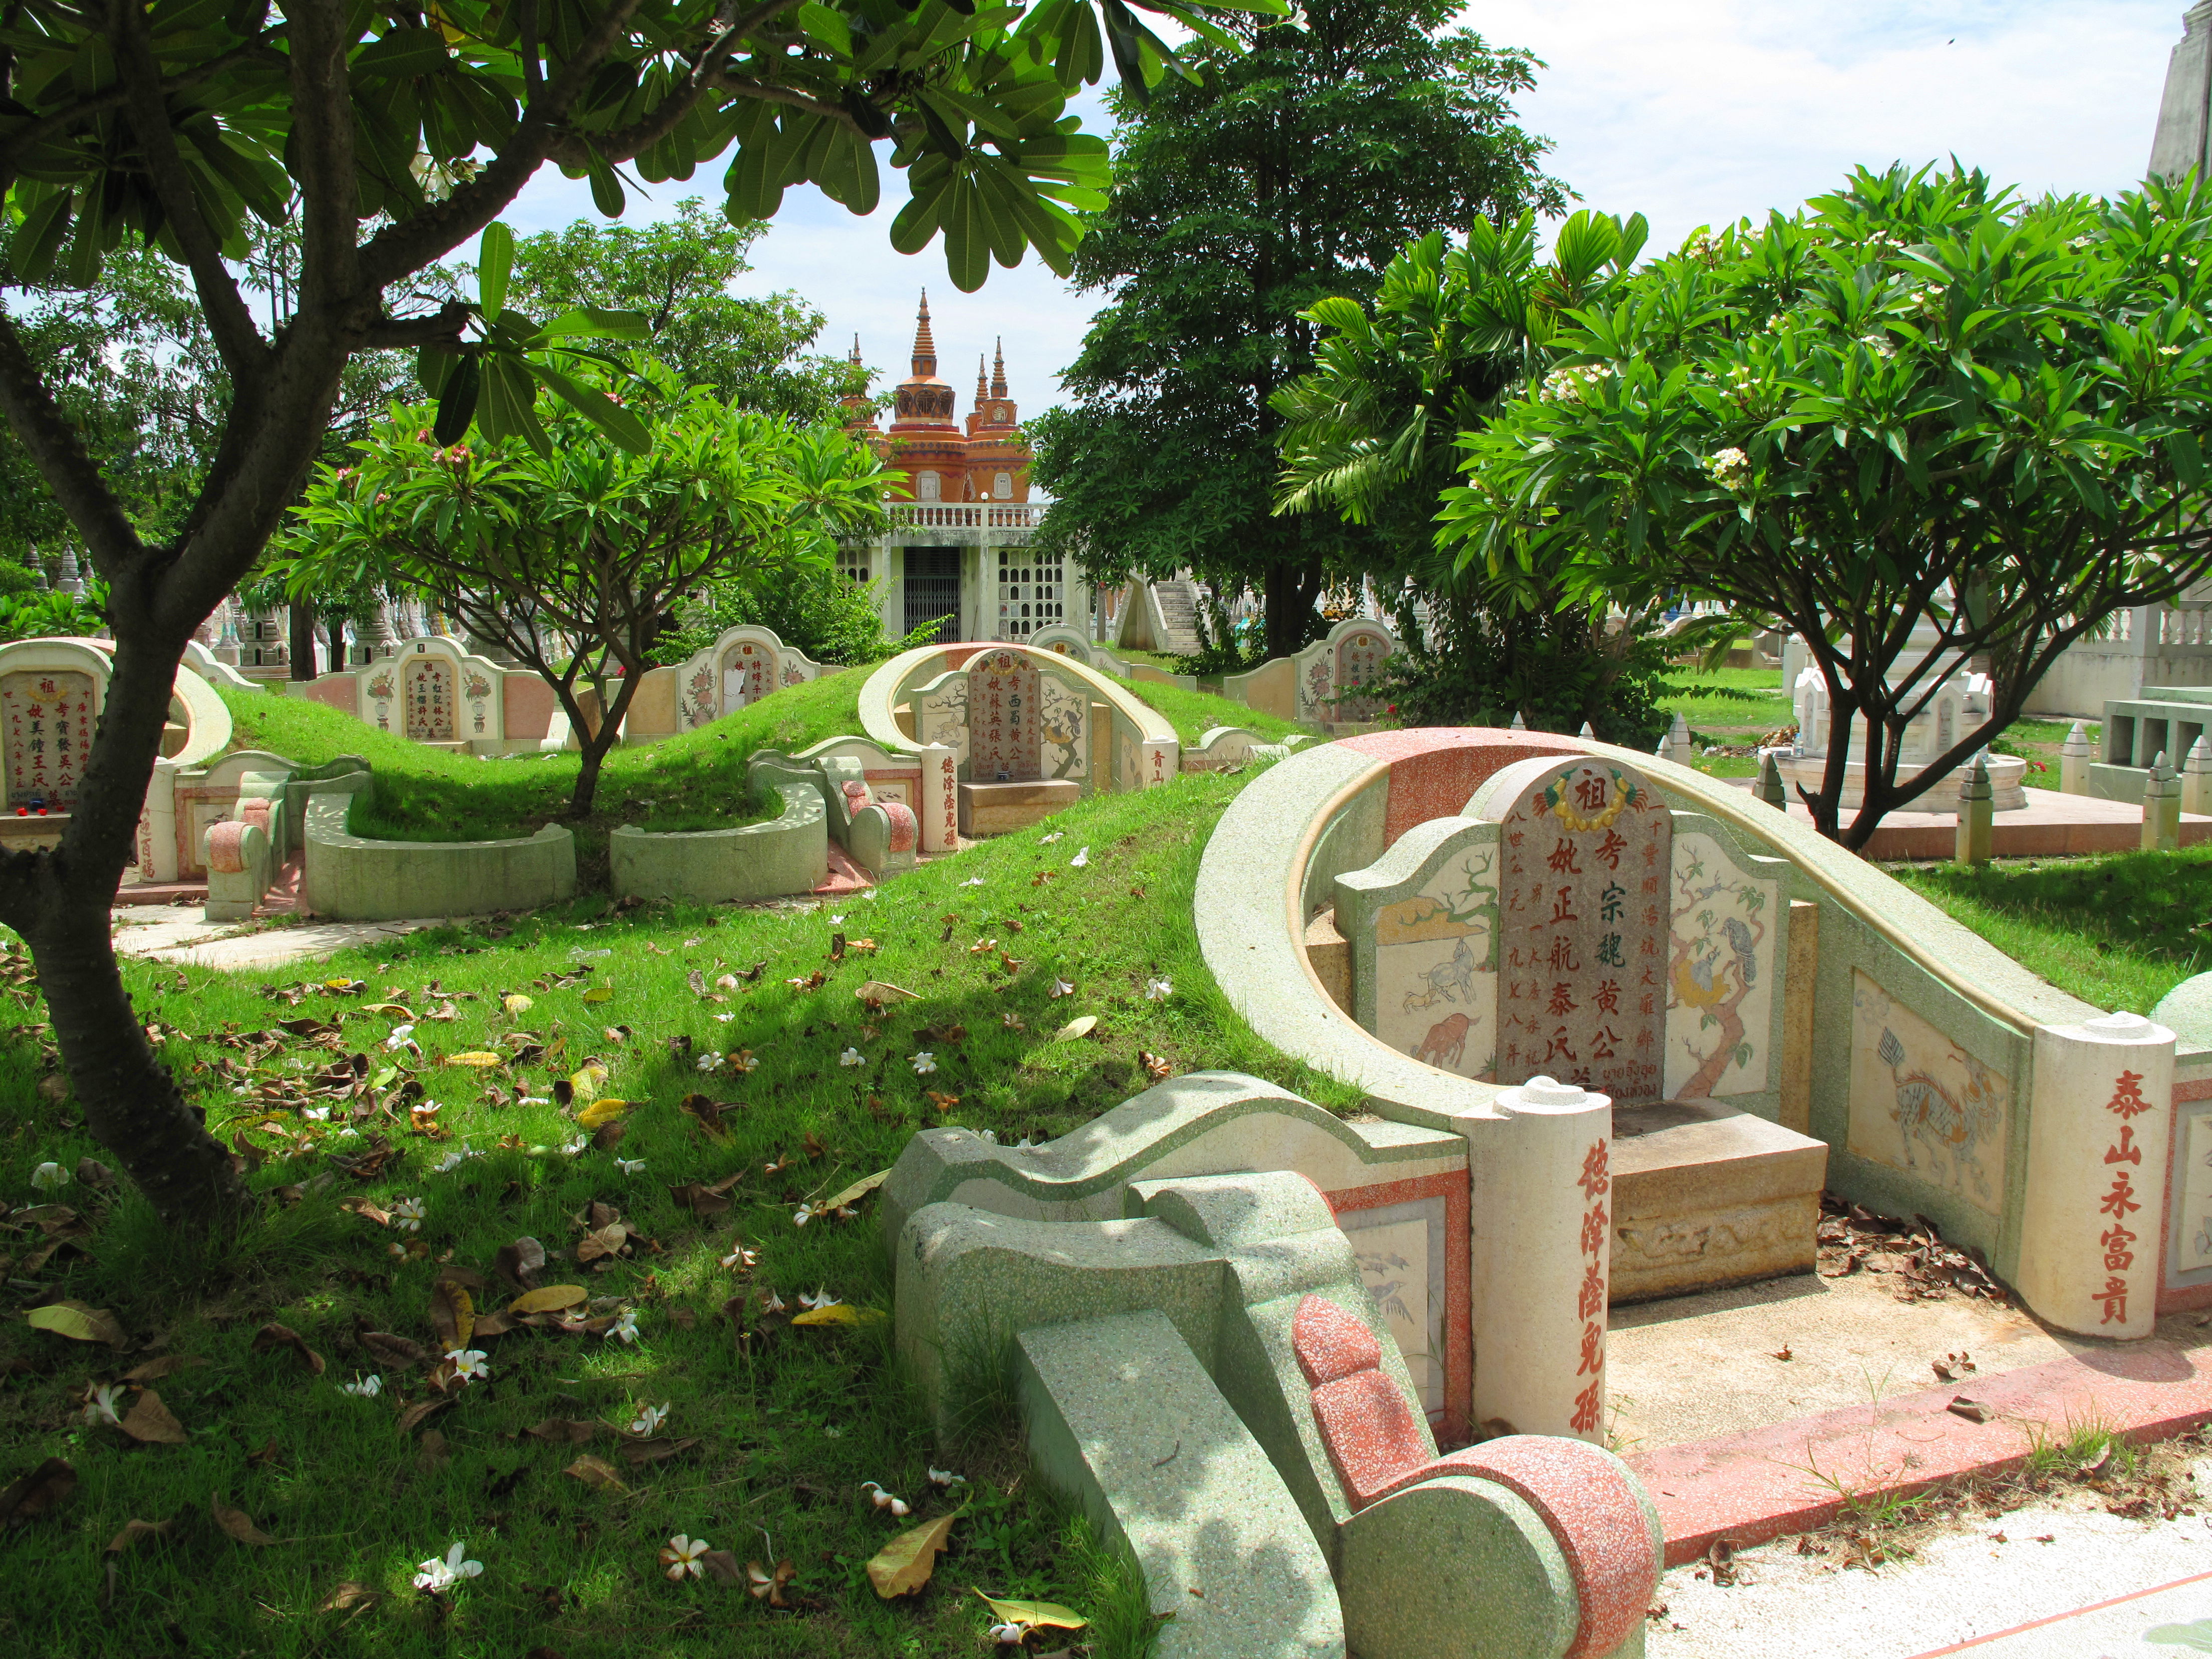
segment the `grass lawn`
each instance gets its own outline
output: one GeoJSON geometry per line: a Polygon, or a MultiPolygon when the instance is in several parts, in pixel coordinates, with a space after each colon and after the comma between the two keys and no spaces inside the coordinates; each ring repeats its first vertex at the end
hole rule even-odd
{"type": "Polygon", "coordinates": [[[1741,741],[1792,723],[1795,716],[1782,684],[1780,669],[1722,668],[1702,672],[1679,666],[1668,672],[1668,683],[1682,688],[1677,694],[1659,699],[1660,707],[1671,714],[1680,713],[1695,735],[1728,732],[1730,740],[1741,741]]]}
{"type": "Polygon", "coordinates": [[[2088,858],[1997,860],[1972,872],[1942,864],[1887,866],[1890,872],[2015,958],[2070,994],[2106,1009],[2147,1013],[2171,988],[2212,963],[2212,846],[2170,853],[2136,852],[2088,858]]]}
{"type": "Polygon", "coordinates": [[[1314,734],[1316,728],[1251,709],[1216,695],[1152,682],[1132,681],[1126,686],[1134,696],[1168,717],[1184,746],[1194,746],[1206,730],[1221,726],[1240,726],[1260,733],[1271,742],[1278,742],[1292,734],[1314,734]]]}
{"type": "MultiPolygon", "coordinates": [[[[851,1222],[793,1215],[891,1161],[916,1127],[945,1122],[1040,1139],[1065,1132],[1146,1086],[1147,1053],[1177,1072],[1218,1066],[1260,1073],[1340,1110],[1354,1094],[1274,1055],[1233,1014],[1201,967],[1189,926],[1189,893],[1206,836],[1243,780],[1213,775],[1082,803],[1038,830],[986,843],[828,909],[610,909],[604,896],[554,913],[424,933],[298,973],[228,975],[125,961],[124,976],[176,1074],[225,1141],[242,1147],[267,1210],[230,1246],[203,1249],[165,1235],[132,1193],[31,1187],[34,1166],[100,1154],[73,1109],[42,1099],[37,1025],[0,1044],[0,1198],[70,1205],[90,1231],[55,1255],[20,1206],[4,1242],[14,1308],[76,1299],[112,1314],[128,1340],[113,1350],[0,1322],[0,1485],[53,1456],[74,1466],[79,1486],[56,1514],[0,1534],[4,1650],[46,1656],[156,1653],[636,1656],[975,1655],[988,1615],[969,1589],[1062,1601],[1097,1618],[1099,1655],[1142,1652],[1141,1602],[1127,1571],[1034,1488],[1003,1417],[949,1461],[969,1483],[938,1495],[926,1472],[944,1463],[891,1358],[886,1326],[793,1328],[802,1291],[880,1313],[891,1290],[871,1199],[851,1222]],[[526,1236],[544,1247],[544,1285],[581,1285],[599,1321],[633,1313],[638,1338],[523,1328],[483,1340],[489,1376],[439,1391],[426,1364],[395,1364],[361,1334],[386,1333],[442,1352],[434,1284],[459,1271],[479,1312],[508,1304],[498,1252],[526,1236]],[[82,1416],[89,1388],[168,1356],[200,1362],[151,1384],[187,1438],[149,1447],[82,1416]],[[655,1553],[678,1532],[746,1559],[792,1561],[791,1612],[716,1582],[671,1583],[655,1553]],[[880,1602],[861,1569],[894,1532],[961,1508],[933,1584],[916,1601],[880,1602]],[[577,1092],[628,1101],[618,1143],[566,1150],[585,1133],[552,1103],[555,1084],[596,1061],[608,1074],[577,1092]],[[414,1590],[412,1575],[458,1541],[484,1568],[442,1603],[414,1590]],[[618,1255],[579,1264],[574,1247],[615,1212],[632,1234],[618,1255]],[[241,1510],[273,1545],[234,1543],[209,1521],[211,1498],[241,1510]],[[920,993],[870,1018],[854,990],[872,977],[920,993]],[[422,1206],[419,1232],[380,1224],[342,1206],[422,1206]],[[671,1188],[728,1181],[726,1211],[684,1208],[671,1188]],[[271,1322],[297,1333],[327,1371],[255,1336],[271,1322]],[[321,1093],[324,1070],[359,1054],[365,1086],[321,1093]],[[903,1523],[872,1509],[867,1480],[915,1506],[903,1523]],[[727,1105],[714,1133],[680,1104],[695,1092],[727,1105]],[[562,1472],[586,1455],[612,1466],[619,1488],[562,1472]],[[665,1402],[668,1419],[642,1441],[617,1431],[665,1402]],[[171,1528],[102,1555],[134,1519],[171,1528]],[[409,1012],[422,1054],[386,1047],[409,1012]],[[1054,1039],[1079,1014],[1100,1017],[1091,1038],[1054,1039]],[[449,1062],[469,1051],[507,1056],[490,1071],[449,1062]],[[385,1384],[373,1399],[339,1389],[368,1373],[385,1384]]],[[[42,1017],[34,990],[14,991],[22,1020],[42,1017]]]]}

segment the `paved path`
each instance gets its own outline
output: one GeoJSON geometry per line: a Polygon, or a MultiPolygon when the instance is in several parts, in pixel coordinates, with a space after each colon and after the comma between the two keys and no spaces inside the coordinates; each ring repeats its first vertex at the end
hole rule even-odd
{"type": "Polygon", "coordinates": [[[395,939],[425,927],[444,925],[446,918],[429,918],[379,922],[327,922],[247,931],[234,925],[206,922],[197,911],[167,906],[118,906],[112,914],[117,953],[179,964],[236,969],[263,969],[322,959],[340,950],[395,939]]]}
{"type": "MultiPolygon", "coordinates": [[[[2143,1641],[2151,1628],[2212,1620],[2212,1501],[2203,1510],[2167,1522],[2136,1522],[2082,1508],[2030,1508],[1983,1520],[1923,1547],[1917,1559],[1871,1571],[1834,1567],[1822,1556],[1799,1556],[1790,1539],[1739,1553],[1737,1583],[1720,1588],[1695,1565],[1666,1573],[1657,1598],[1668,1613],[1648,1626],[1648,1659],[1774,1659],[1777,1655],[1838,1656],[1839,1659],[1931,1659],[1953,1653],[1985,1659],[2176,1659],[2190,1649],[2143,1641]]],[[[2212,1500],[2212,1460],[2194,1467],[2198,1492],[2212,1500]]]]}

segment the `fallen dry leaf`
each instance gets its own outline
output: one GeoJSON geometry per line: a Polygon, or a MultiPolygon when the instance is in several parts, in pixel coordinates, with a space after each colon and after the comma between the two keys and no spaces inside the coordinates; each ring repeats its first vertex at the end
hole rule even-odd
{"type": "Polygon", "coordinates": [[[52,1510],[68,1499],[79,1482],[72,1465],[61,1458],[48,1458],[3,1490],[0,1490],[0,1525],[17,1524],[52,1510]]]}
{"type": "Polygon", "coordinates": [[[629,1109],[629,1103],[621,1097],[605,1097],[595,1101],[579,1113],[575,1120],[579,1127],[588,1130],[595,1129],[620,1117],[629,1109]]]}
{"type": "Polygon", "coordinates": [[[886,1169],[860,1179],[825,1200],[821,1207],[825,1210],[833,1211],[853,1204],[880,1188],[891,1171],[886,1169]]]}
{"type": "Polygon", "coordinates": [[[217,1526],[228,1536],[239,1543],[257,1547],[270,1547],[279,1541],[259,1530],[250,1517],[241,1510],[229,1505],[218,1493],[210,1498],[210,1513],[217,1526]]]}
{"type": "Polygon", "coordinates": [[[894,1536],[866,1564],[866,1575],[879,1597],[886,1600],[918,1592],[930,1581],[937,1555],[947,1547],[950,1530],[963,1511],[955,1511],[894,1536]]]}
{"type": "Polygon", "coordinates": [[[145,1362],[123,1375],[121,1381],[127,1383],[143,1384],[155,1381],[186,1369],[205,1365],[209,1362],[200,1356],[173,1354],[160,1357],[145,1362]]]}
{"type": "Polygon", "coordinates": [[[731,1207],[732,1201],[696,1181],[672,1187],[669,1189],[672,1200],[680,1207],[690,1210],[696,1214],[705,1216],[723,1212],[731,1207]]]}
{"type": "Polygon", "coordinates": [[[612,1465],[596,1456],[586,1455],[575,1460],[562,1471],[589,1486],[611,1488],[623,1492],[627,1487],[612,1465]]]}
{"type": "Polygon", "coordinates": [[[366,1585],[352,1581],[340,1582],[317,1606],[317,1612],[325,1613],[347,1610],[356,1606],[370,1604],[381,1598],[382,1593],[366,1585]]]}
{"type": "Polygon", "coordinates": [[[1088,1036],[1098,1024],[1097,1016],[1085,1015],[1069,1022],[1055,1034],[1055,1042],[1075,1040],[1088,1036]]]}
{"type": "Polygon", "coordinates": [[[453,1404],[451,1399],[436,1399],[419,1402],[406,1408],[397,1419],[395,1426],[398,1432],[404,1436],[410,1433],[434,1413],[453,1404]]]}
{"type": "Polygon", "coordinates": [[[447,1279],[433,1285],[428,1310],[428,1318],[447,1352],[467,1347],[476,1323],[473,1304],[466,1288],[447,1279]]]}
{"type": "Polygon", "coordinates": [[[121,1554],[145,1537],[153,1536],[167,1537],[173,1522],[170,1521],[155,1523],[133,1518],[106,1545],[103,1553],[111,1555],[121,1554]]]}
{"type": "Polygon", "coordinates": [[[526,1429],[523,1432],[531,1437],[551,1443],[586,1444],[600,1432],[600,1425],[579,1419],[550,1419],[526,1429]]]}
{"type": "Polygon", "coordinates": [[[1065,1607],[1048,1602],[994,1598],[977,1589],[974,1592],[989,1606],[1001,1622],[1018,1624],[1025,1627],[1074,1630],[1085,1628],[1088,1620],[1065,1607]]]}
{"type": "Polygon", "coordinates": [[[725,1550],[708,1550],[699,1558],[701,1566],[718,1579],[726,1583],[744,1583],[746,1577],[743,1568],[731,1552],[725,1550]]]}
{"type": "Polygon", "coordinates": [[[1990,1421],[1994,1414],[1988,1407],[1980,1402],[1972,1401],[1962,1395],[1955,1397],[1948,1404],[1946,1409],[1949,1413],[1977,1424],[1984,1424],[1990,1421]]]}
{"type": "Polygon", "coordinates": [[[543,1245],[534,1237],[524,1236],[501,1248],[495,1256],[495,1267],[499,1273],[525,1292],[538,1288],[538,1274],[545,1267],[546,1256],[543,1245]]]}
{"type": "Polygon", "coordinates": [[[185,1444],[188,1439],[187,1431],[152,1389],[143,1389],[131,1410],[119,1424],[124,1432],[144,1444],[185,1444]]]}
{"type": "Polygon", "coordinates": [[[811,1310],[793,1316],[790,1322],[794,1326],[822,1327],[826,1326],[859,1327],[881,1322],[887,1316],[880,1310],[860,1308],[841,1303],[827,1307],[811,1310]]]}
{"type": "Polygon", "coordinates": [[[389,1333],[364,1330],[358,1332],[359,1340],[384,1369],[406,1370],[428,1358],[428,1352],[422,1346],[409,1339],[389,1333]]]}
{"type": "Polygon", "coordinates": [[[326,1369],[326,1363],[321,1356],[312,1350],[298,1333],[280,1323],[271,1322],[261,1327],[250,1346],[254,1352],[268,1352],[278,1348],[289,1348],[311,1375],[322,1376],[326,1369]]]}
{"type": "Polygon", "coordinates": [[[526,1315],[556,1311],[578,1305],[588,1300],[590,1291],[583,1285],[561,1285],[541,1287],[529,1291],[514,1300],[505,1311],[511,1315],[526,1315]]]}
{"type": "Polygon", "coordinates": [[[665,1460],[690,1450],[701,1443],[696,1437],[679,1439],[634,1440],[626,1442],[620,1447],[620,1454],[627,1462],[638,1466],[665,1460]]]}
{"type": "Polygon", "coordinates": [[[106,1343],[118,1347],[128,1340],[119,1323],[109,1310],[93,1309],[79,1300],[69,1299],[31,1310],[26,1316],[30,1326],[78,1341],[106,1343]]]}

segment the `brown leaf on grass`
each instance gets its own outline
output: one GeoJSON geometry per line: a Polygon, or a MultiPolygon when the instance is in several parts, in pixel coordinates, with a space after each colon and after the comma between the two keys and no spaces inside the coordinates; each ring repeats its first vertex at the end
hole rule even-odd
{"type": "Polygon", "coordinates": [[[627,1133],[628,1125],[625,1121],[617,1121],[602,1124],[592,1134],[592,1144],[594,1150],[611,1151],[621,1143],[627,1133]]]}
{"type": "Polygon", "coordinates": [[[588,1486],[611,1488],[617,1491],[629,1490],[614,1467],[598,1456],[587,1455],[578,1458],[564,1468],[563,1473],[579,1480],[588,1486]]]}
{"type": "Polygon", "coordinates": [[[378,1361],[381,1368],[404,1370],[425,1361],[429,1356],[427,1349],[411,1340],[393,1334],[364,1329],[357,1332],[358,1340],[378,1361]]]}
{"type": "Polygon", "coordinates": [[[888,1600],[920,1591],[930,1580],[938,1553],[947,1547],[950,1530],[963,1511],[955,1511],[893,1536],[866,1565],[866,1574],[879,1597],[888,1600]]]}
{"type": "Polygon", "coordinates": [[[68,1499],[77,1486],[78,1477],[73,1467],[65,1460],[50,1457],[0,1492],[0,1526],[17,1524],[52,1510],[68,1499]]]}
{"type": "Polygon", "coordinates": [[[144,1444],[185,1444],[188,1439],[187,1431],[152,1389],[143,1389],[130,1412],[125,1414],[119,1425],[125,1433],[144,1444]]]}
{"type": "Polygon", "coordinates": [[[696,1181],[670,1188],[671,1197],[677,1205],[702,1217],[723,1212],[731,1207],[731,1200],[696,1181]]]}
{"type": "Polygon", "coordinates": [[[258,1450],[248,1454],[246,1462],[248,1468],[264,1468],[273,1466],[282,1460],[282,1451],[273,1436],[258,1450]]]}
{"type": "Polygon", "coordinates": [[[685,1096],[681,1103],[681,1110],[694,1118],[702,1131],[719,1142],[726,1144],[730,1137],[722,1120],[726,1113],[738,1109],[735,1103],[715,1102],[705,1095],[695,1092],[685,1096]]]}
{"type": "Polygon", "coordinates": [[[575,1258],[579,1264],[619,1255],[629,1237],[628,1229],[621,1222],[613,1222],[588,1232],[575,1246],[575,1258]]]}
{"type": "Polygon", "coordinates": [[[582,1285],[561,1285],[539,1287],[528,1291],[511,1304],[506,1310],[509,1315],[527,1315],[556,1311],[578,1305],[588,1300],[590,1292],[582,1285]]]}
{"type": "Polygon", "coordinates": [[[204,1358],[194,1355],[171,1354],[160,1357],[145,1362],[123,1375],[121,1381],[127,1383],[142,1384],[151,1382],[184,1370],[204,1365],[209,1363],[204,1358]]]}
{"type": "Polygon", "coordinates": [[[855,1203],[879,1188],[891,1172],[886,1168],[856,1182],[823,1202],[822,1209],[833,1211],[855,1203]]]}
{"type": "Polygon", "coordinates": [[[151,1536],[167,1537],[174,1520],[155,1523],[133,1518],[107,1543],[103,1553],[109,1555],[118,1555],[131,1548],[143,1539],[151,1536]]]}
{"type": "Polygon", "coordinates": [[[444,1398],[421,1401],[406,1408],[396,1420],[396,1431],[403,1436],[410,1433],[434,1413],[451,1405],[452,1400],[444,1398]]]}
{"type": "Polygon", "coordinates": [[[474,1305],[466,1287],[443,1279],[432,1285],[428,1316],[446,1352],[466,1348],[475,1324],[474,1305]]]}
{"type": "Polygon", "coordinates": [[[892,983],[878,980],[871,980],[863,983],[854,994],[860,1001],[879,1006],[893,1001],[919,1000],[919,994],[892,983]]]}
{"type": "Polygon", "coordinates": [[[743,1568],[731,1552],[725,1550],[709,1550],[699,1558],[700,1564],[708,1572],[721,1582],[742,1584],[746,1582],[746,1576],[743,1568]]]}
{"type": "Polygon", "coordinates": [[[273,1322],[260,1328],[250,1345],[254,1352],[269,1352],[279,1348],[288,1348],[293,1352],[305,1368],[313,1375],[319,1376],[325,1372],[326,1364],[323,1358],[310,1348],[300,1334],[283,1325],[273,1322]]]}
{"type": "Polygon", "coordinates": [[[702,970],[695,968],[687,973],[686,984],[690,990],[696,995],[705,995],[707,988],[705,978],[702,970]]]}
{"type": "Polygon", "coordinates": [[[80,1158],[76,1169],[76,1178],[80,1183],[100,1190],[112,1186],[116,1181],[114,1174],[108,1167],[88,1156],[80,1158]]]}
{"type": "Polygon", "coordinates": [[[448,1461],[447,1443],[443,1434],[435,1429],[424,1431],[419,1443],[418,1466],[424,1472],[433,1471],[448,1461]]]}
{"type": "Polygon", "coordinates": [[[525,1434],[549,1443],[585,1444],[597,1436],[600,1426],[596,1423],[577,1419],[550,1419],[522,1431],[525,1434]]]}
{"type": "Polygon", "coordinates": [[[210,1515],[223,1533],[239,1543],[257,1547],[273,1547],[278,1540],[262,1532],[245,1512],[228,1504],[220,1493],[210,1498],[210,1515]]]}
{"type": "Polygon", "coordinates": [[[109,1310],[94,1309],[76,1299],[67,1299],[31,1310],[25,1318],[31,1326],[78,1341],[103,1343],[119,1347],[128,1340],[118,1322],[109,1310]]]}
{"type": "Polygon", "coordinates": [[[495,1260],[495,1271],[521,1291],[527,1291],[538,1288],[538,1276],[545,1265],[546,1256],[544,1247],[534,1237],[524,1236],[499,1249],[495,1260]]]}
{"type": "Polygon", "coordinates": [[[690,1330],[696,1328],[696,1317],[692,1310],[679,1304],[670,1305],[666,1310],[670,1322],[680,1329],[690,1330]]]}
{"type": "Polygon", "coordinates": [[[355,1581],[340,1582],[316,1607],[319,1613],[344,1611],[358,1606],[370,1605],[380,1599],[383,1593],[355,1581]]]}
{"type": "Polygon", "coordinates": [[[388,1226],[391,1219],[390,1213],[368,1199],[356,1195],[342,1199],[337,1206],[340,1209],[356,1214],[380,1226],[388,1226]]]}
{"type": "Polygon", "coordinates": [[[620,1455],[633,1466],[639,1466],[664,1461],[690,1450],[701,1443],[696,1437],[677,1439],[636,1440],[625,1442],[620,1448],[620,1455]]]}
{"type": "Polygon", "coordinates": [[[479,1312],[476,1316],[472,1340],[478,1341],[507,1334],[513,1328],[513,1322],[503,1312],[479,1312]]]}

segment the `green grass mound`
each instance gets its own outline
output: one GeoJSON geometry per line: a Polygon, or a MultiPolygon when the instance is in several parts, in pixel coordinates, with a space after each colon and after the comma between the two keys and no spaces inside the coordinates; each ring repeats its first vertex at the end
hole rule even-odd
{"type": "Polygon", "coordinates": [[[103,1156],[70,1110],[43,1099],[28,1027],[0,1045],[0,1199],[63,1199],[86,1217],[90,1236],[34,1263],[14,1246],[15,1306],[77,1298],[116,1317],[131,1345],[115,1351],[0,1322],[0,1429],[9,1478],[58,1456],[81,1482],[66,1506],[0,1539],[23,1595],[0,1614],[11,1650],[61,1656],[185,1651],[390,1656],[567,1654],[970,1656],[985,1650],[986,1592],[1059,1601],[1092,1616],[1097,1654],[1138,1655],[1148,1625],[1133,1579],[1027,1478],[1012,1423],[982,1395],[979,1437],[948,1457],[933,1444],[889,1347],[890,1274],[870,1200],[854,1221],[793,1215],[891,1162],[917,1127],[963,1124],[1013,1140],[1060,1134],[1146,1087],[1152,1068],[1252,1070],[1342,1111],[1358,1098],[1269,1051],[1229,1008],[1197,958],[1188,904],[1200,854],[1242,779],[1208,776],[1083,802],[1039,830],[994,841],[820,910],[610,907],[604,898],[502,924],[426,932],[290,973],[229,975],[126,960],[124,978],[188,1096],[249,1162],[266,1211],[231,1243],[197,1247],[162,1233],[131,1191],[31,1188],[34,1164],[103,1156]],[[544,1246],[543,1284],[582,1285],[601,1322],[631,1310],[638,1337],[524,1328],[481,1340],[489,1376],[441,1393],[428,1377],[446,1340],[433,1308],[441,1272],[461,1273],[479,1313],[512,1302],[498,1254],[525,1237],[544,1246]],[[157,1355],[204,1361],[151,1384],[188,1439],[148,1448],[81,1415],[89,1389],[157,1355]],[[678,1532],[745,1559],[794,1563],[786,1612],[714,1580],[671,1583],[656,1553],[678,1532]],[[960,1510],[933,1586],[915,1600],[878,1601],[863,1565],[897,1531],[960,1510]],[[551,1103],[555,1084],[596,1060],[607,1075],[580,1092],[629,1101],[617,1139],[595,1145],[551,1103]],[[411,1587],[416,1567],[459,1543],[483,1568],[441,1607],[411,1587]],[[802,1291],[868,1311],[860,1326],[793,1327],[802,1291]],[[235,1544],[209,1521],[213,1497],[246,1514],[273,1547],[235,1544]],[[616,1212],[629,1235],[618,1255],[577,1260],[577,1245],[616,1212]],[[368,1055],[362,1094],[318,1092],[326,1066],[368,1055]],[[854,991],[872,977],[919,993],[871,1018],[854,991]],[[428,1364],[398,1364],[364,1333],[389,1333],[432,1351],[428,1364]],[[111,1559],[101,1551],[133,1519],[175,1525],[111,1559]],[[877,1512],[860,1486],[874,1480],[915,1507],[904,1522],[877,1512]],[[619,1431],[664,1404],[670,1409],[642,1450],[619,1431]],[[295,1331],[327,1370],[258,1332],[274,1322],[295,1331]],[[407,1009],[422,1054],[386,1047],[407,1009]],[[510,1056],[495,1070],[439,1061],[474,1050],[510,1056]],[[563,1471],[601,1459],[620,1486],[563,1471]],[[931,1488],[932,1464],[967,1477],[945,1494],[931,1488]],[[1054,1036],[1083,1014],[1100,1020],[1087,1039],[1054,1036]],[[374,1373],[382,1393],[350,1396],[339,1385],[374,1373]]]}
{"type": "Polygon", "coordinates": [[[1133,695],[1169,718],[1182,744],[1194,747],[1207,730],[1234,726],[1257,732],[1272,743],[1301,732],[1312,733],[1316,728],[1261,713],[1217,695],[1154,682],[1130,681],[1126,686],[1133,695]]]}

